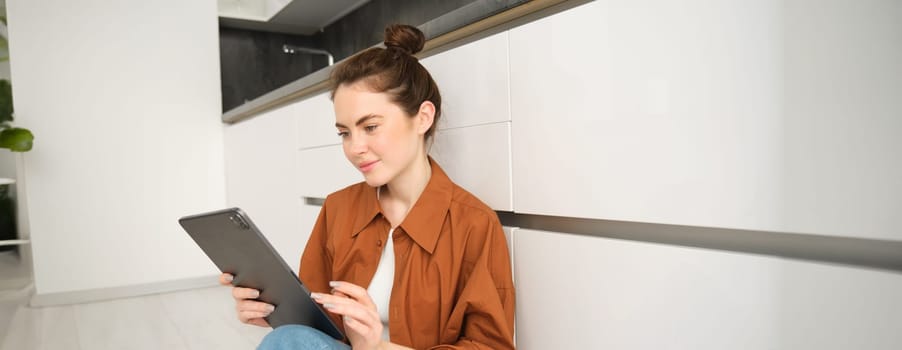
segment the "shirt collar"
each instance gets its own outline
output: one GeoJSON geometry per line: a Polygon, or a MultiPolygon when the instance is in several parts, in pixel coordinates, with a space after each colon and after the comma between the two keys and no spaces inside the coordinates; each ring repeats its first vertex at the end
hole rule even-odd
{"type": "MultiPolygon", "coordinates": [[[[452,195],[453,184],[441,168],[432,158],[428,157],[431,168],[431,176],[429,181],[418,199],[400,226],[416,243],[431,254],[434,250],[447,213],[450,207],[452,195]]],[[[363,194],[357,215],[352,236],[356,236],[380,214],[381,210],[376,193],[376,187],[369,187],[363,194]]]]}

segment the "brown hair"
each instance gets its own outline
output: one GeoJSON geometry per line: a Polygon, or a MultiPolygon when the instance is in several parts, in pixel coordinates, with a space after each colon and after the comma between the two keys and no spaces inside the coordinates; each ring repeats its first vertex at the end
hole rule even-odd
{"type": "Polygon", "coordinates": [[[425,42],[425,35],[414,26],[395,24],[386,27],[384,33],[385,48],[377,47],[371,48],[357,54],[338,65],[331,74],[331,95],[333,99],[337,89],[343,84],[352,84],[363,80],[372,91],[388,93],[396,104],[410,116],[415,115],[424,101],[429,101],[436,106],[433,124],[424,136],[427,140],[433,135],[441,114],[441,97],[436,83],[428,72],[413,55],[421,51],[425,42]]]}

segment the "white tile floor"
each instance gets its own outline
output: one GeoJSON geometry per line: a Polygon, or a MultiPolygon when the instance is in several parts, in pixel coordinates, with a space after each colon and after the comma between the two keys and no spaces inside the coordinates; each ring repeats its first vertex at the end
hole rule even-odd
{"type": "Polygon", "coordinates": [[[0,345],[0,350],[55,349],[253,349],[270,329],[241,324],[236,317],[229,289],[224,287],[214,287],[193,290],[92,303],[53,307],[31,308],[24,305],[18,306],[0,345]]]}

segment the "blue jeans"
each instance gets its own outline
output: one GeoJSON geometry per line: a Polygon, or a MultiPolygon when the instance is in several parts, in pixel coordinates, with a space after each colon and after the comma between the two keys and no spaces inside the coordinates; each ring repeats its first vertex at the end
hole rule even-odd
{"type": "Polygon", "coordinates": [[[303,350],[351,350],[350,346],[337,340],[326,334],[316,329],[301,325],[284,325],[275,329],[265,336],[257,350],[271,350],[280,349],[303,350]]]}

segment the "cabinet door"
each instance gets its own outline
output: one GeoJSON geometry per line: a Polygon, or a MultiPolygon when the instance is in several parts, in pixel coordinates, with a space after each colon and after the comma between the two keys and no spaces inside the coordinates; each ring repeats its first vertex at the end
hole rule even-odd
{"type": "Polygon", "coordinates": [[[292,268],[297,268],[300,251],[306,239],[299,235],[297,188],[296,139],[296,119],[294,118],[295,106],[291,105],[270,111],[261,116],[224,127],[226,188],[228,206],[242,208],[251,218],[274,247],[292,268]]]}
{"type": "Polygon", "coordinates": [[[429,71],[438,84],[442,97],[443,118],[439,123],[438,128],[451,128],[510,120],[509,104],[508,51],[507,33],[503,32],[423,59],[422,63],[429,71]]]}
{"type": "Polygon", "coordinates": [[[293,246],[284,248],[285,252],[282,253],[291,268],[297,273],[300,265],[300,259],[317,219],[322,207],[318,205],[307,204],[303,198],[298,198],[297,202],[298,206],[297,219],[299,223],[299,231],[294,234],[298,243],[293,246]]]}
{"type": "Polygon", "coordinates": [[[329,97],[330,92],[325,92],[295,103],[294,112],[298,121],[297,125],[298,129],[298,148],[303,149],[327,145],[332,145],[342,143],[336,132],[333,104],[329,97]]]}
{"type": "Polygon", "coordinates": [[[833,2],[719,1],[697,0],[667,3],[640,1],[595,1],[509,31],[515,211],[619,220],[896,239],[901,239],[902,205],[902,158],[897,155],[902,146],[902,87],[902,12],[897,4],[877,2],[833,2]]]}
{"type": "Polygon", "coordinates": [[[786,230],[902,240],[902,144],[902,2],[866,1],[791,1],[784,2],[783,61],[782,91],[781,156],[782,208],[786,230]]]}
{"type": "Polygon", "coordinates": [[[363,177],[358,170],[351,165],[345,157],[341,145],[336,145],[302,150],[298,152],[299,197],[324,198],[331,193],[356,183],[363,181],[363,177]]]}
{"type": "Polygon", "coordinates": [[[514,250],[514,237],[518,229],[519,228],[507,226],[503,226],[502,228],[505,234],[507,245],[511,260],[512,271],[515,267],[514,254],[513,248],[514,250]]]}
{"type": "Polygon", "coordinates": [[[772,3],[753,2],[739,13],[726,2],[710,1],[706,8],[679,3],[636,6],[636,2],[598,1],[510,30],[512,130],[515,212],[633,221],[752,228],[774,228],[779,221],[778,196],[780,109],[779,42],[773,28],[776,19],[772,3]]]}
{"type": "Polygon", "coordinates": [[[775,258],[755,255],[522,229],[517,229],[514,241],[515,276],[517,296],[517,345],[523,349],[838,349],[860,348],[875,349],[895,349],[902,346],[902,334],[897,330],[902,318],[902,278],[897,273],[775,258]]]}
{"type": "Polygon", "coordinates": [[[439,163],[453,181],[476,196],[493,209],[508,211],[512,210],[511,186],[510,149],[510,122],[490,124],[460,128],[439,130],[435,136],[435,143],[430,152],[435,160],[439,163]]]}

